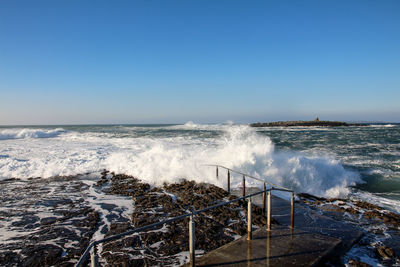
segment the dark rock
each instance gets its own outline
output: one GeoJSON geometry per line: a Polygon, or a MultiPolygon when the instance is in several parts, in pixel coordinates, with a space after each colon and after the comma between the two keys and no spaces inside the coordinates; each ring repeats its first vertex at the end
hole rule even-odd
{"type": "Polygon", "coordinates": [[[102,209],[104,209],[110,211],[118,207],[117,205],[106,203],[101,203],[100,205],[102,209]]]}
{"type": "Polygon", "coordinates": [[[314,201],[316,200],[321,201],[326,201],[327,199],[322,197],[318,197],[307,193],[298,193],[297,196],[302,199],[306,199],[314,201]]]}
{"type": "Polygon", "coordinates": [[[351,126],[364,126],[367,124],[351,124],[343,122],[337,121],[326,121],[314,120],[312,121],[283,121],[264,123],[259,123],[261,122],[249,124],[252,127],[287,127],[300,126],[307,127],[311,126],[330,127],[351,126]]]}
{"type": "MultiPolygon", "coordinates": [[[[99,220],[99,215],[97,211],[93,211],[89,213],[83,213],[87,216],[85,218],[81,220],[77,220],[73,222],[73,225],[81,227],[87,227],[92,229],[96,228],[99,220]]],[[[88,209],[91,210],[93,209],[88,209]]]]}
{"type": "Polygon", "coordinates": [[[354,205],[355,205],[363,209],[372,210],[382,210],[384,209],[376,205],[363,201],[352,201],[354,205]]]}
{"type": "Polygon", "coordinates": [[[359,212],[353,208],[349,207],[351,208],[341,208],[345,210],[344,211],[354,215],[359,214],[359,212]]]}
{"type": "Polygon", "coordinates": [[[10,251],[0,252],[0,265],[3,266],[14,266],[18,265],[21,261],[21,256],[17,253],[10,251]]]}
{"type": "Polygon", "coordinates": [[[376,253],[382,258],[386,260],[386,259],[390,259],[394,257],[395,255],[394,250],[392,248],[384,246],[380,246],[376,248],[376,253]]]}
{"type": "Polygon", "coordinates": [[[374,210],[372,211],[368,211],[364,212],[363,216],[366,218],[371,219],[381,219],[382,216],[380,212],[374,210]]]}
{"type": "Polygon", "coordinates": [[[57,220],[57,218],[55,217],[47,217],[42,219],[41,219],[40,223],[43,225],[47,225],[55,223],[57,220]]]}
{"type": "Polygon", "coordinates": [[[22,217],[20,221],[16,221],[12,223],[12,226],[18,227],[25,226],[29,225],[34,224],[39,221],[39,217],[38,216],[26,215],[22,217]]]}
{"type": "Polygon", "coordinates": [[[61,261],[61,257],[63,249],[57,246],[49,244],[44,245],[40,244],[35,246],[31,245],[24,247],[21,251],[21,253],[27,256],[24,260],[22,266],[50,266],[59,264],[61,261]]]}
{"type": "Polygon", "coordinates": [[[348,263],[350,267],[372,267],[372,266],[366,263],[358,261],[351,259],[348,263]]]}
{"type": "Polygon", "coordinates": [[[125,223],[112,223],[109,230],[105,236],[106,237],[113,235],[119,234],[125,232],[126,232],[133,229],[132,224],[127,222],[125,223]]]}
{"type": "MultiPolygon", "coordinates": [[[[133,177],[122,175],[111,175],[110,193],[131,196],[134,201],[134,211],[131,217],[134,228],[152,224],[169,218],[179,216],[186,213],[191,209],[199,210],[220,203],[224,198],[235,199],[236,197],[231,195],[223,189],[209,184],[183,180],[179,183],[165,184],[161,187],[155,187],[151,188],[148,184],[144,183],[133,177]]],[[[120,266],[133,266],[142,264],[149,265],[166,265],[177,264],[177,260],[173,255],[188,250],[188,218],[165,225],[154,228],[147,232],[129,236],[122,239],[108,242],[104,246],[103,258],[109,263],[116,263],[120,266]],[[137,262],[131,259],[139,257],[144,260],[137,262]],[[125,257],[128,253],[132,257],[125,257]]],[[[215,249],[234,240],[233,236],[246,234],[246,220],[242,214],[246,212],[247,202],[239,201],[234,203],[205,212],[195,216],[196,247],[207,252],[215,249]],[[232,220],[238,221],[232,224],[232,220]]],[[[132,229],[132,225],[127,224],[112,224],[106,236],[114,235],[132,229]]],[[[254,224],[261,226],[267,224],[261,208],[253,206],[254,224]]]]}
{"type": "Polygon", "coordinates": [[[234,223],[236,224],[232,224],[230,228],[231,228],[233,232],[237,235],[243,236],[244,235],[248,232],[247,231],[246,225],[245,225],[242,223],[234,223]]]}

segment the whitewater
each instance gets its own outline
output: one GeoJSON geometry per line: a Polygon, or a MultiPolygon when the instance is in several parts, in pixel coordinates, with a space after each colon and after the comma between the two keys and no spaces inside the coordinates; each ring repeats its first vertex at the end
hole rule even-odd
{"type": "MultiPolygon", "coordinates": [[[[398,142],[400,135],[400,125],[372,125],[361,127],[343,127],[327,128],[315,127],[257,128],[229,123],[225,124],[197,124],[189,122],[182,125],[113,125],[10,127],[0,127],[0,180],[18,178],[24,180],[31,178],[48,178],[56,176],[67,176],[98,173],[104,170],[134,176],[153,185],[160,185],[166,182],[176,182],[184,178],[225,187],[225,179],[216,179],[215,169],[205,166],[209,164],[219,164],[294,190],[325,197],[360,198],[399,212],[400,202],[400,146],[398,142]]],[[[232,176],[232,187],[241,186],[241,176],[232,176]]],[[[249,186],[261,186],[255,182],[248,181],[249,186]]]]}

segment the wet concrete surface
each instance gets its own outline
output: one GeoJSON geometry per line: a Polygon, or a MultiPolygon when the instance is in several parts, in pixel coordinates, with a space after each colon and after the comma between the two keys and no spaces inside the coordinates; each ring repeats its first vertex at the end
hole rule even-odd
{"type": "MultiPolygon", "coordinates": [[[[347,251],[355,243],[363,236],[362,229],[345,221],[338,221],[318,213],[311,209],[307,206],[300,203],[295,203],[295,227],[297,230],[301,230],[339,239],[341,241],[335,249],[336,254],[340,255],[347,251]]],[[[289,202],[278,197],[274,196],[272,199],[271,209],[272,209],[273,218],[282,225],[290,225],[290,204],[289,202]]]]}
{"type": "MultiPolygon", "coordinates": [[[[332,264],[340,264],[340,257],[355,243],[361,238],[363,234],[360,228],[345,222],[337,221],[333,219],[315,212],[300,203],[295,203],[295,229],[290,229],[290,202],[272,194],[271,201],[271,208],[272,216],[279,224],[278,226],[274,225],[269,233],[264,227],[253,232],[253,241],[248,241],[247,237],[243,237],[207,254],[200,258],[196,259],[196,266],[314,266],[322,264],[328,260],[332,264]]],[[[257,205],[262,206],[262,194],[252,198],[252,202],[257,205]]],[[[248,194],[255,192],[259,189],[249,188],[245,191],[248,194]]],[[[241,191],[239,190],[233,194],[240,195],[241,191]]]]}
{"type": "Polygon", "coordinates": [[[196,259],[196,266],[313,266],[317,264],[327,255],[341,242],[338,239],[324,236],[300,230],[294,230],[284,227],[280,227],[268,232],[264,227],[254,231],[252,240],[248,241],[246,236],[241,238],[207,254],[200,258],[196,259]]]}
{"type": "MultiPolygon", "coordinates": [[[[336,249],[339,254],[340,254],[347,250],[362,237],[363,233],[361,228],[347,222],[335,220],[332,218],[318,213],[302,203],[296,202],[294,210],[295,216],[294,221],[295,229],[305,231],[339,239],[342,241],[336,249]]],[[[277,196],[272,193],[271,200],[271,213],[273,218],[282,226],[290,226],[290,202],[277,196]]],[[[251,200],[257,205],[262,206],[262,197],[260,194],[251,200]]],[[[259,189],[250,188],[248,193],[258,191],[259,189]]]]}

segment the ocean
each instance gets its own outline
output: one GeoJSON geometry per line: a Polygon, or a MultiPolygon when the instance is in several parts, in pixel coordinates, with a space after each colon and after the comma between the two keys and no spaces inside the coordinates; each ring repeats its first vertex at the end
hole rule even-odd
{"type": "MultiPolygon", "coordinates": [[[[371,124],[360,127],[300,127],[252,128],[246,125],[228,123],[224,124],[197,124],[189,122],[181,125],[90,125],[46,126],[0,126],[0,180],[15,178],[26,180],[39,177],[44,178],[82,174],[95,174],[105,170],[117,173],[132,175],[150,184],[159,185],[165,182],[175,182],[184,178],[195,181],[212,183],[219,186],[226,186],[225,174],[221,170],[219,180],[215,175],[215,168],[206,166],[208,164],[219,164],[269,181],[294,190],[299,193],[304,192],[328,198],[354,198],[364,200],[400,213],[400,124],[371,124]]],[[[241,187],[242,177],[232,175],[232,187],[241,187]]],[[[248,180],[249,186],[262,186],[256,182],[248,180]]]]}

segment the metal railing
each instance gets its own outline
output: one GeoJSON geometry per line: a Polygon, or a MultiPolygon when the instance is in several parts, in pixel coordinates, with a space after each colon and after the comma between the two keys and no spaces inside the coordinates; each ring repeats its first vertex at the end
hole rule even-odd
{"type": "Polygon", "coordinates": [[[265,183],[263,184],[267,184],[276,188],[284,189],[289,191],[293,191],[292,190],[275,184],[260,178],[255,177],[232,169],[221,165],[213,164],[207,164],[202,166],[216,167],[216,177],[218,180],[219,176],[219,168],[226,169],[227,171],[227,184],[228,192],[230,192],[230,173],[236,173],[242,175],[244,180],[242,181],[245,181],[245,177],[246,177],[265,183]]]}
{"type": "Polygon", "coordinates": [[[145,231],[158,226],[171,223],[189,217],[189,243],[190,265],[191,267],[195,267],[195,231],[194,216],[207,211],[226,205],[243,200],[248,199],[247,226],[247,239],[252,240],[252,218],[251,197],[263,194],[263,214],[265,214],[265,203],[267,200],[267,230],[271,232],[271,191],[280,191],[293,193],[291,195],[291,228],[294,228],[294,191],[283,187],[273,187],[266,189],[266,183],[272,185],[269,182],[225,167],[217,165],[206,165],[209,166],[217,166],[216,173],[218,178],[218,168],[223,168],[228,170],[228,191],[230,191],[230,172],[238,173],[243,175],[244,182],[243,183],[243,196],[229,201],[219,203],[215,205],[199,210],[192,210],[185,214],[172,218],[138,228],[122,233],[105,238],[100,240],[94,241],[89,245],[75,266],[78,267],[82,266],[86,261],[89,255],[91,260],[90,262],[92,267],[97,267],[98,265],[96,246],[102,243],[122,238],[122,237],[145,231]],[[264,182],[264,186],[262,191],[246,195],[245,195],[245,177],[247,177],[264,182]]]}
{"type": "MultiPolygon", "coordinates": [[[[231,173],[236,173],[242,175],[242,196],[246,196],[246,177],[255,180],[259,181],[263,183],[263,188],[264,192],[266,190],[266,186],[267,184],[273,188],[280,189],[284,191],[292,192],[294,198],[294,194],[293,190],[283,187],[267,181],[263,179],[252,176],[232,169],[221,165],[213,164],[207,164],[202,166],[215,167],[216,169],[216,178],[219,179],[219,168],[227,170],[227,190],[230,194],[230,187],[231,173]]],[[[263,196],[262,206],[263,214],[265,214],[266,202],[266,193],[264,193],[263,196]]],[[[291,221],[291,225],[293,225],[294,221],[291,221]]],[[[267,197],[270,198],[270,196],[267,197]]]]}

